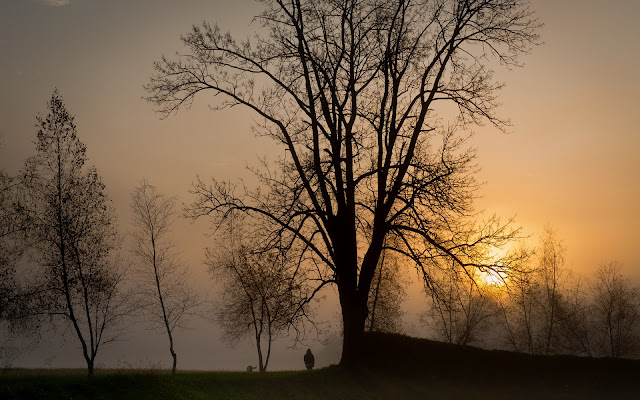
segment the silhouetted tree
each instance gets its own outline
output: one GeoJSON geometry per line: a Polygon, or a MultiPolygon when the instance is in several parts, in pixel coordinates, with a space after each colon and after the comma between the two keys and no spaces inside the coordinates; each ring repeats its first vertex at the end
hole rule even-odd
{"type": "Polygon", "coordinates": [[[455,135],[455,126],[487,121],[501,128],[507,123],[496,116],[498,85],[487,62],[492,57],[511,67],[536,39],[536,23],[524,0],[445,0],[434,2],[402,0],[293,1],[267,0],[259,18],[265,36],[240,42],[206,23],[181,38],[189,50],[176,60],[163,59],[155,64],[156,73],[146,87],[149,99],[165,117],[191,101],[198,92],[209,91],[221,100],[215,108],[243,105],[261,119],[260,131],[286,148],[286,156],[275,164],[277,171],[258,172],[263,189],[236,193],[235,186],[214,180],[210,186],[199,180],[193,188],[197,198],[191,208],[193,218],[208,215],[223,219],[229,210],[239,210],[267,218],[279,226],[274,235],[286,235],[305,246],[306,255],[301,266],[317,272],[318,289],[331,283],[337,286],[343,318],[343,364],[356,363],[356,350],[365,328],[370,290],[387,237],[401,244],[395,251],[412,260],[429,285],[429,263],[453,263],[467,270],[482,266],[474,261],[477,247],[492,243],[499,245],[512,237],[511,232],[494,220],[477,227],[467,218],[475,216],[471,203],[476,186],[472,178],[474,153],[465,149],[464,140],[455,135]]]}
{"type": "Polygon", "coordinates": [[[629,280],[621,275],[621,268],[619,263],[614,261],[600,266],[591,285],[591,290],[593,294],[593,307],[596,344],[599,355],[617,358],[631,355],[638,349],[638,329],[640,325],[640,294],[637,287],[630,286],[629,280]]]}
{"type": "Polygon", "coordinates": [[[565,288],[565,278],[568,272],[564,266],[565,249],[563,244],[552,227],[548,224],[540,238],[539,246],[528,254],[526,250],[521,250],[523,254],[522,261],[508,273],[506,284],[502,287],[503,294],[500,298],[502,321],[506,333],[507,341],[513,350],[535,354],[548,354],[562,352],[562,337],[558,326],[565,288]]]}
{"type": "Polygon", "coordinates": [[[38,130],[36,144],[37,154],[27,161],[24,175],[30,177],[25,183],[27,203],[24,210],[28,214],[32,225],[29,230],[30,242],[33,247],[32,256],[40,267],[32,283],[37,286],[31,290],[38,296],[32,299],[32,312],[49,317],[53,321],[59,316],[70,324],[81,346],[89,377],[93,375],[96,356],[102,347],[117,338],[120,319],[128,310],[123,299],[122,285],[125,272],[114,256],[119,240],[115,228],[115,215],[105,191],[105,187],[96,169],[84,167],[86,161],[85,146],[77,137],[74,118],[67,110],[56,89],[48,103],[48,115],[36,118],[38,130]]]}
{"type": "Polygon", "coordinates": [[[558,315],[560,343],[565,352],[572,354],[591,357],[595,355],[597,345],[593,302],[589,286],[587,279],[578,279],[573,283],[568,285],[562,294],[562,300],[558,305],[558,315]]]}
{"type": "Polygon", "coordinates": [[[442,339],[447,342],[463,345],[476,344],[493,322],[497,312],[495,301],[482,278],[478,276],[469,276],[458,268],[453,267],[442,272],[445,276],[437,279],[437,285],[426,289],[427,293],[432,298],[429,308],[421,317],[423,322],[434,329],[438,339],[442,339]]]}
{"type": "Polygon", "coordinates": [[[15,224],[14,193],[14,183],[12,178],[2,170],[0,170],[0,272],[0,321],[7,317],[7,313],[11,299],[15,297],[16,289],[15,269],[16,255],[17,251],[13,242],[12,237],[16,230],[15,224]]]}
{"type": "Polygon", "coordinates": [[[541,243],[538,253],[539,270],[544,284],[543,287],[546,296],[542,300],[542,306],[544,310],[545,327],[546,333],[544,340],[544,354],[548,355],[553,349],[558,347],[557,324],[559,303],[561,302],[562,280],[566,272],[564,266],[566,249],[553,228],[549,225],[547,225],[541,239],[541,243]]]}
{"type": "Polygon", "coordinates": [[[133,212],[132,252],[137,258],[137,271],[140,278],[138,289],[141,308],[154,324],[158,324],[158,328],[166,331],[169,341],[169,350],[173,358],[172,375],[176,373],[177,355],[174,349],[174,332],[182,327],[186,317],[192,315],[197,306],[201,303],[198,296],[189,284],[189,271],[177,257],[169,237],[171,225],[175,216],[175,200],[164,196],[145,180],[140,183],[131,194],[131,208],[133,212]]]}
{"type": "Polygon", "coordinates": [[[5,170],[0,170],[0,369],[9,368],[23,346],[16,344],[24,338],[27,330],[18,328],[23,328],[24,319],[20,318],[25,312],[24,289],[20,283],[17,274],[17,265],[25,248],[26,242],[25,238],[26,228],[25,214],[21,212],[21,194],[20,177],[11,177],[5,170]]]}
{"type": "Polygon", "coordinates": [[[27,247],[27,230],[29,226],[28,214],[23,211],[24,203],[23,176],[11,177],[5,170],[0,170],[0,320],[13,319],[23,313],[20,309],[26,306],[23,300],[24,290],[18,281],[16,266],[27,247]]]}
{"type": "Polygon", "coordinates": [[[300,325],[308,318],[307,311],[301,306],[308,302],[308,289],[305,278],[296,264],[287,259],[287,254],[275,247],[264,247],[259,237],[242,229],[239,220],[230,220],[219,250],[207,249],[207,263],[215,281],[221,283],[222,288],[216,315],[224,333],[224,340],[234,346],[242,339],[248,336],[253,337],[257,352],[260,372],[266,371],[271,354],[272,341],[291,328],[300,333],[300,325]],[[266,344],[266,353],[262,348],[266,344]]]}
{"type": "Polygon", "coordinates": [[[514,351],[525,352],[531,354],[541,354],[541,337],[546,332],[544,324],[544,311],[541,304],[541,300],[545,294],[541,281],[534,266],[525,265],[509,273],[508,282],[505,286],[503,294],[499,299],[503,324],[506,334],[506,341],[514,351]]]}

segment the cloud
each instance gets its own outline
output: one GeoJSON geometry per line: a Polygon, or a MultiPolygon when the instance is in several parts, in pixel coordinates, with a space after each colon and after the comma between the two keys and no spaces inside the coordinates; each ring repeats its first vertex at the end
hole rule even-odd
{"type": "Polygon", "coordinates": [[[71,0],[41,0],[42,3],[46,5],[54,7],[58,7],[67,5],[71,4],[71,0]]]}

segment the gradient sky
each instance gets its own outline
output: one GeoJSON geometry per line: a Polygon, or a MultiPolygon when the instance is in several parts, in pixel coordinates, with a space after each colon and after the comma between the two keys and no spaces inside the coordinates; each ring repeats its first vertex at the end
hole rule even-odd
{"type": "MultiPolygon", "coordinates": [[[[57,86],[69,110],[75,115],[80,138],[87,144],[89,162],[99,169],[118,213],[123,234],[129,228],[129,192],[145,177],[161,191],[189,202],[188,190],[197,173],[204,177],[235,178],[246,175],[245,164],[255,164],[258,156],[283,151],[264,139],[256,139],[251,130],[251,116],[238,109],[214,113],[209,111],[206,95],[198,98],[192,108],[162,121],[142,98],[154,61],[181,49],[179,37],[194,24],[207,20],[244,37],[256,27],[250,23],[260,6],[252,0],[0,0],[0,168],[15,174],[34,149],[36,115],[46,113],[46,103],[57,86]]],[[[532,238],[550,222],[568,247],[568,263],[575,272],[590,273],[603,261],[616,259],[622,263],[627,274],[640,279],[640,132],[637,124],[640,56],[639,0],[532,0],[531,4],[544,26],[540,32],[543,43],[524,59],[526,67],[510,71],[498,69],[497,77],[507,85],[501,93],[501,116],[512,118],[511,134],[505,135],[489,127],[477,128],[474,140],[482,169],[478,179],[486,182],[478,208],[506,217],[514,216],[532,238]]],[[[190,368],[243,369],[253,360],[252,349],[246,346],[230,351],[220,342],[216,326],[208,322],[197,322],[197,328],[179,335],[177,346],[184,349],[177,367],[190,368]]],[[[160,361],[169,363],[162,335],[133,333],[128,341],[113,347],[101,362],[143,367],[160,361]]],[[[175,226],[174,235],[200,282],[209,280],[202,262],[207,225],[204,221],[193,225],[182,221],[175,226]]],[[[24,358],[24,365],[40,365],[44,356],[51,366],[83,366],[72,338],[65,346],[42,349],[24,358]]],[[[283,340],[272,361],[275,369],[300,367],[303,349],[289,350],[283,340]]],[[[335,362],[328,354],[320,356],[319,363],[335,362]]],[[[311,344],[315,352],[322,352],[320,344],[311,344]]],[[[420,299],[410,301],[413,308],[420,299]]]]}

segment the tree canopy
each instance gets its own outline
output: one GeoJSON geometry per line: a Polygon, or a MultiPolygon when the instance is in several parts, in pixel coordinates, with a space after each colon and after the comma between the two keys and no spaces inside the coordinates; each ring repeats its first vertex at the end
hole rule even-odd
{"type": "Polygon", "coordinates": [[[537,23],[525,0],[264,0],[264,11],[256,17],[262,26],[256,37],[240,41],[213,24],[203,23],[181,38],[188,51],[174,59],[163,57],[146,87],[149,99],[164,117],[191,103],[201,91],[217,95],[216,109],[241,105],[258,117],[258,131],[284,146],[287,155],[255,171],[262,186],[253,191],[215,180],[209,183],[199,180],[194,187],[196,198],[190,210],[194,218],[207,215],[223,219],[231,209],[256,214],[274,223],[273,237],[300,250],[300,264],[316,272],[318,288],[332,283],[337,286],[343,316],[343,364],[355,362],[357,344],[364,330],[370,289],[385,242],[398,244],[391,249],[413,263],[428,285],[431,279],[430,267],[448,268],[450,260],[463,269],[505,267],[482,262],[487,246],[502,245],[514,232],[494,218],[478,224],[472,202],[476,191],[474,153],[465,142],[467,126],[488,122],[503,130],[509,122],[497,115],[499,83],[493,79],[492,59],[508,67],[519,65],[519,57],[537,41],[537,23]]]}

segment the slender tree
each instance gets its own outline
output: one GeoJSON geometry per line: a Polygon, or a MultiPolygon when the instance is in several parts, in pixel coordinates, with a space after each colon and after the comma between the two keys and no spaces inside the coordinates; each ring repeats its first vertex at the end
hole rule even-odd
{"type": "Polygon", "coordinates": [[[273,340],[292,329],[296,331],[296,339],[298,339],[304,322],[309,319],[309,310],[301,306],[307,303],[309,289],[305,279],[296,264],[287,259],[287,254],[277,247],[266,247],[260,236],[243,228],[237,220],[233,219],[228,225],[228,230],[218,249],[207,249],[207,262],[214,280],[220,283],[222,288],[216,311],[217,318],[223,329],[225,341],[234,346],[242,339],[250,336],[256,347],[260,372],[266,371],[270,359],[273,340]]]}
{"type": "Polygon", "coordinates": [[[178,259],[168,235],[175,215],[175,199],[166,197],[158,192],[156,188],[144,180],[134,190],[131,195],[131,208],[133,212],[132,251],[137,259],[140,301],[141,308],[151,320],[166,332],[169,342],[169,350],[173,359],[172,366],[172,375],[176,373],[177,355],[174,348],[174,332],[183,326],[186,317],[191,315],[201,302],[196,292],[189,284],[189,271],[178,259]]]}
{"type": "Polygon", "coordinates": [[[597,354],[597,346],[598,340],[596,339],[595,316],[594,307],[588,282],[586,279],[575,279],[577,280],[566,287],[562,294],[562,300],[558,305],[558,327],[560,339],[560,343],[564,351],[570,354],[592,357],[597,354]]]}
{"type": "Polygon", "coordinates": [[[146,87],[149,99],[165,117],[191,101],[199,92],[212,92],[220,101],[214,108],[241,105],[260,119],[259,131],[284,146],[286,156],[257,174],[263,187],[255,191],[240,191],[225,182],[196,182],[192,217],[208,215],[223,219],[231,209],[259,215],[277,224],[276,236],[288,235],[305,247],[304,267],[317,272],[318,289],[330,284],[337,286],[343,318],[343,350],[341,364],[356,364],[358,348],[368,314],[369,295],[386,239],[400,243],[395,251],[413,262],[426,284],[430,284],[429,264],[450,265],[449,259],[465,270],[501,267],[476,263],[477,248],[490,243],[499,245],[512,237],[512,232],[494,220],[476,226],[472,202],[475,190],[473,154],[454,128],[487,121],[502,129],[508,123],[497,116],[496,84],[488,60],[495,58],[508,67],[518,65],[518,56],[527,52],[536,39],[536,23],[524,0],[357,0],[335,1],[313,0],[267,0],[258,18],[264,28],[255,40],[239,41],[206,23],[182,37],[187,52],[175,60],[164,58],[155,64],[156,73],[146,87]]]}
{"type": "Polygon", "coordinates": [[[528,252],[524,249],[522,259],[508,274],[506,285],[502,287],[502,295],[500,299],[502,310],[502,320],[510,347],[517,351],[548,355],[554,353],[562,352],[562,339],[559,324],[561,308],[566,312],[568,304],[562,304],[565,291],[565,280],[567,273],[564,263],[566,249],[553,228],[548,224],[540,237],[539,245],[534,251],[528,252]]]}
{"type": "Polygon", "coordinates": [[[535,267],[527,264],[518,269],[510,271],[507,285],[499,299],[501,311],[501,320],[505,329],[507,343],[512,350],[532,354],[540,354],[541,338],[545,334],[544,323],[544,312],[541,306],[541,300],[545,294],[535,267]]]}
{"type": "Polygon", "coordinates": [[[0,274],[0,321],[4,320],[7,316],[11,304],[17,293],[16,271],[15,266],[18,256],[19,251],[13,237],[19,228],[16,225],[16,214],[14,198],[15,190],[15,184],[13,178],[6,174],[4,170],[0,170],[0,274]]]}
{"type": "Polygon", "coordinates": [[[550,225],[547,225],[541,240],[541,244],[538,254],[538,259],[540,271],[544,285],[544,291],[546,295],[542,301],[544,310],[546,334],[544,341],[544,354],[549,355],[557,345],[559,339],[557,331],[558,310],[561,298],[563,280],[566,273],[564,266],[565,254],[566,250],[561,240],[559,240],[555,231],[550,225]]]}
{"type": "Polygon", "coordinates": [[[120,331],[119,321],[128,311],[122,286],[125,272],[114,255],[120,241],[115,229],[115,215],[105,191],[105,187],[95,168],[86,168],[85,145],[78,139],[73,116],[68,111],[56,89],[48,103],[49,114],[37,119],[37,154],[27,161],[24,176],[30,177],[25,183],[27,203],[24,212],[28,213],[32,226],[29,230],[30,240],[34,247],[32,255],[40,267],[34,281],[33,313],[50,317],[60,317],[70,325],[81,346],[89,376],[93,375],[96,356],[104,345],[116,339],[120,331]]]}
{"type": "Polygon", "coordinates": [[[436,337],[449,343],[468,345],[478,343],[489,328],[496,315],[496,307],[495,302],[486,283],[479,277],[470,277],[458,268],[453,267],[440,272],[446,276],[437,280],[438,285],[426,288],[427,294],[432,298],[427,310],[421,317],[424,323],[435,331],[436,337]]]}
{"type": "Polygon", "coordinates": [[[600,355],[617,358],[632,355],[637,351],[640,338],[638,331],[640,324],[640,293],[637,287],[632,286],[626,278],[622,276],[620,263],[614,261],[601,265],[591,286],[593,297],[593,308],[595,320],[595,334],[597,342],[597,350],[600,355]]]}
{"type": "Polygon", "coordinates": [[[0,320],[7,319],[13,320],[23,314],[25,310],[19,310],[26,306],[24,299],[24,289],[18,281],[16,266],[28,246],[28,238],[27,234],[30,223],[28,215],[24,210],[25,201],[24,197],[25,193],[23,184],[27,178],[26,176],[11,176],[4,170],[0,170],[0,320]]]}

